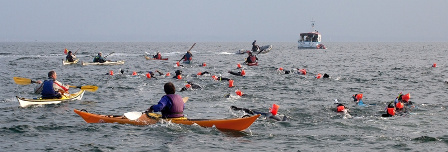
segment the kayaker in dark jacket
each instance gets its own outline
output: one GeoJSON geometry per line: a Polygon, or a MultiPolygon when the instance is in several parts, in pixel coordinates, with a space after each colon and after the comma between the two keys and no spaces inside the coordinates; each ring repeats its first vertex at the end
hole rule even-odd
{"type": "Polygon", "coordinates": [[[260,49],[258,45],[256,45],[256,40],[254,40],[254,42],[252,44],[252,50],[251,51],[255,52],[259,50],[260,49]]]}
{"type": "Polygon", "coordinates": [[[93,61],[94,62],[98,62],[102,63],[106,62],[106,60],[103,56],[102,58],[102,53],[100,52],[99,51],[98,56],[95,57],[93,61]]]}
{"type": "Polygon", "coordinates": [[[193,56],[191,52],[190,51],[186,51],[188,52],[183,56],[181,60],[183,59],[184,61],[188,61],[192,60],[192,56],[193,56]]]}
{"type": "Polygon", "coordinates": [[[161,112],[163,118],[174,118],[183,117],[184,105],[183,98],[179,95],[175,94],[175,86],[170,82],[164,84],[164,91],[166,95],[162,97],[158,103],[159,104],[153,105],[146,111],[151,112],[161,112]]]}
{"type": "Polygon", "coordinates": [[[76,60],[76,56],[74,54],[73,55],[71,51],[69,51],[66,57],[66,60],[69,62],[74,62],[76,60]]]}

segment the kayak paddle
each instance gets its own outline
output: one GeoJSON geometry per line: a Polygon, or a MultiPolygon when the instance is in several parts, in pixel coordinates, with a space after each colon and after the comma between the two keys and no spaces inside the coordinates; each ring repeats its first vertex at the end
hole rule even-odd
{"type": "MultiPolygon", "coordinates": [[[[144,112],[128,112],[124,113],[124,115],[127,119],[132,120],[136,120],[141,117],[141,114],[142,116],[144,112]]],[[[182,98],[184,103],[186,103],[188,101],[189,97],[184,97],[182,98]]]]}
{"type": "MultiPolygon", "coordinates": [[[[28,85],[32,83],[36,83],[38,82],[27,78],[15,77],[13,77],[15,83],[21,85],[28,85]]],[[[89,92],[94,92],[99,88],[96,86],[91,85],[88,85],[84,86],[70,86],[68,87],[75,88],[80,88],[82,90],[91,91],[89,92]]]]}

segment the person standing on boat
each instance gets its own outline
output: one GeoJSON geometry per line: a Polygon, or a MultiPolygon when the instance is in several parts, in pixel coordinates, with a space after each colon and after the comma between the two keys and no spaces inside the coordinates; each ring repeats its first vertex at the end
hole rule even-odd
{"type": "Polygon", "coordinates": [[[257,45],[256,44],[256,40],[254,40],[254,42],[252,44],[252,50],[250,51],[254,52],[256,52],[261,48],[257,45]]]}
{"type": "Polygon", "coordinates": [[[250,52],[247,54],[249,55],[246,59],[245,63],[256,63],[258,60],[258,58],[250,52]]]}
{"type": "Polygon", "coordinates": [[[146,111],[151,112],[161,112],[163,118],[174,118],[183,117],[184,105],[183,98],[179,95],[175,94],[175,86],[170,82],[164,84],[164,91],[166,94],[160,100],[157,105],[153,105],[146,111]]]}
{"type": "Polygon", "coordinates": [[[181,60],[183,59],[185,63],[186,62],[191,61],[192,60],[192,56],[193,56],[191,52],[190,51],[186,51],[188,52],[183,56],[181,60]]]}
{"type": "Polygon", "coordinates": [[[162,57],[160,53],[161,52],[157,52],[157,54],[152,57],[155,59],[162,59],[162,57]]]}
{"type": "Polygon", "coordinates": [[[94,58],[93,62],[98,62],[102,63],[106,62],[106,60],[103,56],[102,58],[102,54],[100,51],[97,56],[94,58]]]}
{"type": "Polygon", "coordinates": [[[72,51],[69,51],[67,57],[66,55],[66,60],[69,62],[74,62],[76,59],[76,57],[73,53],[72,55],[72,51]]]}
{"type": "Polygon", "coordinates": [[[62,95],[67,94],[69,94],[69,86],[67,85],[65,85],[60,82],[55,79],[57,79],[57,75],[55,71],[50,71],[48,74],[48,79],[41,83],[42,84],[35,89],[35,93],[41,93],[43,99],[49,99],[62,98],[62,95]]]}

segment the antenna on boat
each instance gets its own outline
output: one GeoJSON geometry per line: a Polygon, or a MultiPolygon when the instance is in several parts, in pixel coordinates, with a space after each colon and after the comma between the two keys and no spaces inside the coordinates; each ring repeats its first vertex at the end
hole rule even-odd
{"type": "Polygon", "coordinates": [[[314,29],[314,27],[315,23],[314,25],[315,21],[312,19],[311,21],[312,31],[315,32],[317,31],[314,29]]]}

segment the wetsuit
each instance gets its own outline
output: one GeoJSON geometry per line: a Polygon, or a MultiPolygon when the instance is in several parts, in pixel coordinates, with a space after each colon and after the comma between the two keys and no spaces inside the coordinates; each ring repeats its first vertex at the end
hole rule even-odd
{"type": "Polygon", "coordinates": [[[286,115],[285,117],[284,115],[283,118],[280,118],[280,117],[269,112],[265,113],[252,110],[243,108],[239,108],[234,106],[231,106],[231,109],[236,111],[239,110],[240,110],[252,115],[257,115],[259,114],[266,117],[268,119],[279,121],[286,121],[287,119],[286,115]]]}

